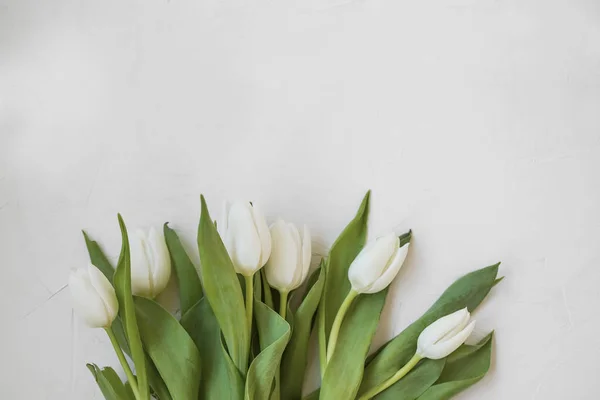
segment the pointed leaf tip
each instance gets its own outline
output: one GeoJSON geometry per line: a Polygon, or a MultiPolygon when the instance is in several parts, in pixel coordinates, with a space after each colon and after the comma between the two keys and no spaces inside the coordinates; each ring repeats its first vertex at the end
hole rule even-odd
{"type": "Polygon", "coordinates": [[[399,248],[411,242],[412,236],[412,230],[409,230],[409,231],[399,236],[400,244],[399,248]]]}

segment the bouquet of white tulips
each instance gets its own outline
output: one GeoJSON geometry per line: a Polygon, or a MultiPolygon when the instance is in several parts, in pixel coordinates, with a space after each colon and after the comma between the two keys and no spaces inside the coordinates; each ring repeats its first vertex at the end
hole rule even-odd
{"type": "Polygon", "coordinates": [[[118,216],[123,245],[117,265],[113,267],[97,243],[84,234],[91,261],[87,268],[72,272],[69,283],[76,312],[90,327],[102,328],[107,332],[127,379],[124,383],[111,367],[88,366],[105,398],[109,400],[185,400],[208,399],[253,400],[324,399],[328,400],[367,399],[437,400],[448,399],[480,380],[490,368],[492,333],[474,345],[464,344],[476,324],[469,316],[497,283],[498,264],[472,272],[454,282],[420,318],[372,354],[368,355],[386,298],[388,287],[400,270],[409,250],[412,233],[384,235],[366,244],[369,197],[367,193],[357,213],[313,272],[309,273],[312,255],[310,230],[278,219],[269,227],[257,204],[239,202],[225,208],[219,221],[214,223],[203,196],[197,237],[201,267],[196,269],[175,232],[166,223],[163,230],[138,231],[129,238],[122,216],[118,216]],[[309,393],[302,393],[309,356],[310,335],[316,338],[321,376],[320,388],[309,393]],[[172,271],[176,274],[181,312],[174,316],[153,300],[167,286],[172,271]]]}

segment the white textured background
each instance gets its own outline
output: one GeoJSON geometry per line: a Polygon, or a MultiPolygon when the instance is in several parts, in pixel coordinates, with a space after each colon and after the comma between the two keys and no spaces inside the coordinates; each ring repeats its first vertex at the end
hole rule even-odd
{"type": "Polygon", "coordinates": [[[0,0],[0,399],[100,399],[100,395],[84,362],[118,365],[104,332],[85,328],[72,314],[66,283],[69,270],[88,261],[80,231],[84,227],[115,257],[119,247],[116,214],[120,210],[131,228],[170,221],[193,247],[202,191],[215,213],[223,199],[245,198],[261,203],[270,218],[278,216],[312,227],[316,251],[324,251],[353,214],[366,188],[373,189],[371,234],[413,228],[415,237],[412,253],[386,309],[388,320],[377,337],[378,344],[404,327],[424,311],[446,286],[463,273],[501,260],[504,279],[477,313],[479,335],[496,328],[497,338],[494,366],[489,375],[459,399],[597,400],[600,396],[600,101],[600,3],[596,0],[452,0],[448,1],[348,0],[0,0]]]}

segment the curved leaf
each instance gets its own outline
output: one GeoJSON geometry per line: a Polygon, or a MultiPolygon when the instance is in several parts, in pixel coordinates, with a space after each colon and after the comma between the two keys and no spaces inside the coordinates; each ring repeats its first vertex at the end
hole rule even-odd
{"type": "Polygon", "coordinates": [[[241,288],[231,260],[223,243],[209,214],[205,199],[201,195],[201,216],[198,231],[198,246],[202,265],[201,272],[205,295],[208,300],[221,329],[228,351],[242,375],[246,375],[249,352],[250,334],[245,323],[244,301],[241,288]]]}
{"type": "Polygon", "coordinates": [[[185,400],[196,399],[198,395],[200,376],[200,355],[195,344],[186,331],[172,315],[158,304],[152,300],[141,297],[135,297],[135,304],[141,337],[148,354],[153,361],[174,400],[185,400]]]}
{"type": "Polygon", "coordinates": [[[293,328],[289,343],[284,352],[281,364],[281,378],[280,382],[281,398],[286,399],[300,399],[302,394],[302,388],[308,356],[308,344],[312,327],[314,316],[320,300],[325,279],[324,272],[321,268],[318,273],[318,278],[309,290],[293,317],[293,328]]]}
{"type": "MultiPolygon", "coordinates": [[[[107,278],[113,283],[113,279],[114,269],[110,263],[97,242],[90,239],[84,230],[83,233],[90,258],[91,263],[100,269],[107,278]]],[[[146,357],[146,369],[149,383],[152,389],[159,400],[171,400],[169,392],[157,371],[151,360],[146,357]]],[[[117,317],[113,322],[112,328],[119,344],[125,353],[131,357],[131,353],[120,317],[117,317]]]]}
{"type": "Polygon", "coordinates": [[[90,239],[86,232],[82,231],[90,258],[91,263],[99,269],[107,278],[112,285],[113,281],[114,269],[113,267],[106,257],[98,243],[95,241],[90,239]]]}
{"type": "Polygon", "coordinates": [[[446,400],[451,398],[455,395],[476,383],[483,378],[488,371],[491,363],[492,338],[492,334],[490,334],[475,346],[463,346],[453,354],[449,356],[445,367],[438,381],[420,396],[417,400],[446,400]]]}
{"type": "Polygon", "coordinates": [[[119,213],[118,217],[122,238],[122,247],[114,278],[115,291],[119,302],[119,314],[124,327],[124,331],[127,338],[128,347],[135,366],[137,377],[137,382],[140,398],[146,400],[150,398],[146,366],[145,356],[138,328],[131,288],[131,267],[129,245],[127,231],[123,219],[119,213]]]}
{"type": "Polygon", "coordinates": [[[203,298],[192,307],[181,319],[181,323],[197,346],[201,356],[201,373],[199,399],[210,399],[239,400],[243,398],[244,387],[243,382],[238,370],[228,359],[229,357],[222,346],[221,331],[215,316],[211,309],[207,299],[203,298]]]}
{"type": "Polygon", "coordinates": [[[165,223],[163,228],[165,240],[168,248],[172,264],[175,270],[179,288],[181,315],[183,315],[202,298],[202,286],[196,269],[183,247],[179,238],[175,231],[168,227],[168,223],[165,223]]]}
{"type": "Polygon", "coordinates": [[[340,331],[335,352],[327,365],[321,388],[320,399],[336,400],[341,399],[354,399],[358,391],[362,377],[366,358],[381,315],[387,293],[387,288],[382,291],[371,295],[361,295],[356,299],[346,315],[340,331]]]}
{"type": "Polygon", "coordinates": [[[435,360],[425,359],[415,368],[403,378],[378,395],[373,398],[377,400],[415,400],[437,381],[443,371],[446,359],[435,360]]]}
{"type": "Polygon", "coordinates": [[[370,191],[367,191],[355,216],[352,221],[348,224],[332,246],[326,263],[327,277],[325,283],[323,300],[320,306],[324,311],[324,319],[326,338],[328,338],[330,330],[338,310],[345,298],[351,287],[347,275],[349,266],[365,244],[367,232],[367,224],[369,208],[370,191]]]}
{"type": "Polygon", "coordinates": [[[403,366],[412,357],[416,350],[416,345],[418,336],[424,328],[443,316],[465,307],[472,311],[477,307],[496,283],[496,278],[498,271],[499,263],[473,272],[462,277],[453,283],[430,308],[425,314],[381,348],[368,360],[359,393],[363,393],[385,381],[403,366]]]}
{"type": "Polygon", "coordinates": [[[254,306],[256,325],[259,336],[261,351],[252,362],[248,370],[245,389],[245,400],[265,400],[270,398],[274,382],[275,375],[281,362],[281,358],[290,336],[290,325],[279,315],[262,302],[255,301],[254,306]]]}
{"type": "Polygon", "coordinates": [[[114,370],[110,367],[106,367],[102,369],[98,368],[98,366],[94,364],[85,364],[94,377],[102,393],[106,400],[135,400],[133,393],[129,391],[124,383],[120,379],[114,370]]]}

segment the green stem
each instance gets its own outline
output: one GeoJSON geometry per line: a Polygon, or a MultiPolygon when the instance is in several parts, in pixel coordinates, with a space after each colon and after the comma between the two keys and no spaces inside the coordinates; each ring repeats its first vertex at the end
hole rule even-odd
{"type": "Polygon", "coordinates": [[[322,379],[324,378],[326,363],[327,365],[326,348],[325,320],[324,309],[324,305],[322,301],[317,312],[318,323],[317,327],[318,331],[318,341],[319,355],[319,359],[321,378],[322,379]]]}
{"type": "Polygon", "coordinates": [[[279,313],[284,320],[286,319],[287,303],[288,296],[288,292],[280,292],[280,294],[279,313]]]}
{"type": "Polygon", "coordinates": [[[117,356],[124,370],[130,384],[132,390],[136,399],[140,399],[140,396],[137,384],[137,381],[128,363],[111,326],[105,329],[117,356]]]}
{"type": "Polygon", "coordinates": [[[327,356],[326,360],[328,364],[331,359],[333,354],[337,343],[338,337],[343,320],[350,306],[359,293],[351,289],[339,309],[332,325],[332,327],[327,348],[327,356]]]}
{"type": "Polygon", "coordinates": [[[253,276],[244,276],[245,280],[245,291],[246,313],[246,321],[248,332],[248,336],[250,339],[252,332],[253,305],[253,276]]]}
{"type": "Polygon", "coordinates": [[[368,400],[385,390],[394,384],[401,379],[413,369],[422,358],[420,355],[416,354],[408,361],[409,362],[405,365],[391,377],[379,385],[370,390],[359,398],[359,400],[368,400]]]}

